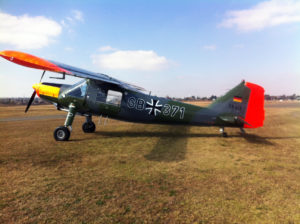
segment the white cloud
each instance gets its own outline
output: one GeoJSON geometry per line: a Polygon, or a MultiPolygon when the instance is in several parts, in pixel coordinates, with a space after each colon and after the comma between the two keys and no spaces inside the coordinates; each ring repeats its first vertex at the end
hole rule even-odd
{"type": "Polygon", "coordinates": [[[66,19],[68,21],[71,23],[73,23],[74,19],[71,17],[67,16],[66,19]]]}
{"type": "Polygon", "coordinates": [[[62,28],[58,23],[53,20],[46,18],[42,16],[31,17],[25,14],[21,16],[15,16],[5,13],[0,12],[0,43],[9,44],[19,49],[38,49],[47,46],[52,41],[54,37],[60,35],[62,28]]]}
{"type": "Polygon", "coordinates": [[[65,49],[64,47],[65,51],[72,52],[74,49],[71,47],[65,47],[65,49]]]}
{"type": "Polygon", "coordinates": [[[84,21],[83,17],[83,13],[81,11],[77,10],[73,10],[71,11],[73,19],[77,20],[78,21],[83,22],[84,21]]]}
{"type": "Polygon", "coordinates": [[[113,48],[112,47],[108,45],[109,46],[103,46],[99,48],[99,51],[104,52],[112,51],[116,51],[119,49],[113,48]]]}
{"type": "Polygon", "coordinates": [[[300,1],[292,0],[272,0],[259,3],[251,8],[250,9],[230,11],[226,13],[226,18],[219,25],[226,28],[232,28],[236,27],[238,30],[243,32],[259,30],[269,27],[277,26],[278,25],[291,23],[300,22],[300,1]]]}
{"type": "Polygon", "coordinates": [[[61,25],[67,29],[69,33],[74,33],[74,30],[72,28],[79,22],[84,22],[83,13],[81,11],[77,10],[71,10],[71,11],[68,16],[67,16],[63,19],[60,21],[61,25]]]}
{"type": "Polygon", "coordinates": [[[126,51],[118,50],[112,53],[92,55],[93,63],[101,68],[123,70],[141,70],[145,71],[150,70],[158,70],[163,68],[167,66],[169,62],[166,58],[162,56],[158,56],[154,51],[136,50],[137,51],[130,50],[132,51],[126,51]]]}
{"type": "Polygon", "coordinates": [[[213,51],[216,50],[217,46],[216,48],[216,45],[207,45],[203,46],[204,49],[213,51]]]}
{"type": "Polygon", "coordinates": [[[69,26],[68,25],[65,21],[66,20],[61,20],[61,24],[65,27],[69,26]]]}

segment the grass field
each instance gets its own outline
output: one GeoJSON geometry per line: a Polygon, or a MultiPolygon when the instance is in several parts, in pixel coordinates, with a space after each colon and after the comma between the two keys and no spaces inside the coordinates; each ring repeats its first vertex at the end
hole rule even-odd
{"type": "MultiPolygon", "coordinates": [[[[56,142],[53,138],[53,132],[56,127],[63,124],[64,118],[0,122],[0,223],[177,223],[300,223],[300,103],[267,104],[265,127],[253,130],[247,130],[247,136],[241,136],[239,130],[227,128],[228,138],[221,138],[217,128],[170,126],[135,124],[111,120],[105,125],[97,125],[96,133],[85,134],[80,130],[84,119],[78,116],[74,122],[72,135],[69,142],[56,142]]],[[[32,106],[28,114],[24,115],[24,107],[0,107],[0,118],[23,117],[66,114],[55,110],[53,106],[32,106]]]]}

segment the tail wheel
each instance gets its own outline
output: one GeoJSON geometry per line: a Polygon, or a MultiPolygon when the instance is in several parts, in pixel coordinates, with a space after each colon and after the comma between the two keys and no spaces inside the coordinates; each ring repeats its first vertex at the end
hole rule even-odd
{"type": "Polygon", "coordinates": [[[91,133],[95,132],[96,127],[94,122],[85,122],[82,126],[82,128],[83,132],[87,133],[91,133]]]}
{"type": "Polygon", "coordinates": [[[228,137],[228,134],[225,132],[223,132],[222,135],[224,137],[228,137]]]}
{"type": "Polygon", "coordinates": [[[223,137],[228,137],[227,133],[225,131],[224,127],[221,127],[220,129],[220,133],[221,133],[223,137]]]}
{"type": "Polygon", "coordinates": [[[70,137],[70,132],[68,128],[64,126],[59,126],[61,127],[56,128],[54,132],[54,137],[56,141],[67,141],[70,137]]]}

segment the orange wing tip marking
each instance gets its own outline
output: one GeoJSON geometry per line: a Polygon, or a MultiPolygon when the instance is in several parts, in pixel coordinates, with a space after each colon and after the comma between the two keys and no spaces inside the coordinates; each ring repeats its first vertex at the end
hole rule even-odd
{"type": "Polygon", "coordinates": [[[69,71],[59,67],[56,65],[48,61],[43,59],[26,53],[15,51],[10,51],[6,50],[8,51],[2,51],[0,52],[0,56],[1,56],[6,59],[17,64],[28,67],[33,68],[51,71],[60,73],[64,73],[71,74],[69,71]]]}

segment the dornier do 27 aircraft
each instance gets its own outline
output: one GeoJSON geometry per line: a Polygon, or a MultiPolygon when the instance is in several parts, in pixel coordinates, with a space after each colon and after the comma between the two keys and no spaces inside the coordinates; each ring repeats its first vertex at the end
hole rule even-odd
{"type": "Polygon", "coordinates": [[[88,71],[64,64],[44,59],[25,53],[14,51],[1,51],[0,56],[12,62],[28,67],[43,70],[42,76],[40,82],[33,85],[34,91],[27,105],[25,112],[27,112],[34,99],[36,94],[41,98],[54,104],[57,109],[68,112],[64,125],[55,129],[54,134],[54,138],[58,141],[65,141],[69,139],[72,125],[75,115],[86,116],[86,121],[82,126],[84,133],[91,133],[95,131],[95,124],[92,120],[92,115],[103,116],[108,116],[112,118],[126,121],[135,122],[156,124],[206,126],[215,126],[220,127],[220,131],[225,138],[227,135],[223,127],[235,127],[240,128],[243,133],[245,128],[255,128],[263,126],[264,118],[264,90],[261,86],[248,82],[243,81],[238,85],[221,97],[220,97],[207,107],[201,107],[150,95],[144,93],[144,89],[121,81],[103,74],[88,71]],[[70,85],[42,82],[41,81],[46,71],[59,73],[63,76],[55,78],[63,79],[68,75],[82,78],[82,80],[74,85],[70,85]]]}

